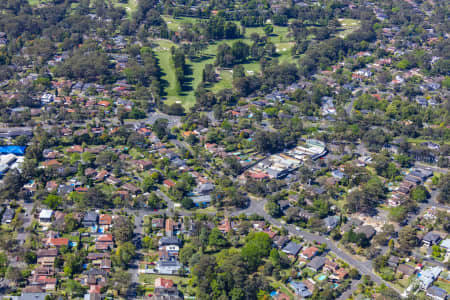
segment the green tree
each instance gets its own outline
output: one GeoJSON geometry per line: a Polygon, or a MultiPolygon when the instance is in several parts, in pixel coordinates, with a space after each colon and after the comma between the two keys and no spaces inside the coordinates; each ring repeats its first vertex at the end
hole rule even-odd
{"type": "Polygon", "coordinates": [[[210,233],[209,238],[209,246],[215,248],[215,249],[219,249],[225,247],[228,243],[224,236],[223,235],[219,230],[218,228],[213,228],[210,233]]]}
{"type": "Polygon", "coordinates": [[[113,290],[117,291],[120,295],[124,295],[128,289],[131,283],[131,273],[125,270],[121,269],[116,269],[115,271],[111,273],[108,279],[108,287],[113,290]]]}
{"type": "Polygon", "coordinates": [[[66,253],[64,256],[64,274],[70,278],[74,278],[73,277],[74,274],[78,274],[82,269],[82,262],[83,264],[82,257],[76,253],[66,253]]]}
{"type": "Polygon", "coordinates": [[[426,188],[422,185],[420,185],[413,188],[410,193],[410,198],[415,201],[419,202],[423,202],[427,200],[430,196],[430,194],[426,188]]]}
{"type": "Polygon", "coordinates": [[[449,173],[440,177],[439,182],[440,193],[439,193],[437,198],[438,202],[445,204],[446,204],[450,203],[450,173],[449,173]]]}
{"type": "Polygon", "coordinates": [[[118,246],[115,252],[112,257],[112,260],[115,265],[124,268],[128,267],[127,266],[134,257],[136,254],[135,247],[133,243],[131,242],[124,242],[118,246]]]}
{"type": "Polygon", "coordinates": [[[7,269],[5,276],[5,278],[15,283],[16,284],[20,282],[23,278],[23,276],[21,271],[19,268],[11,266],[10,265],[7,269]]]}
{"type": "Polygon", "coordinates": [[[399,249],[406,252],[415,247],[418,245],[418,240],[415,229],[410,226],[405,226],[400,230],[399,235],[398,241],[399,243],[399,249]]]}
{"type": "Polygon", "coordinates": [[[241,254],[243,258],[248,264],[251,270],[255,270],[261,263],[263,258],[268,256],[272,247],[272,243],[269,235],[263,232],[253,232],[248,235],[246,244],[242,249],[241,254]]]}
{"type": "Polygon", "coordinates": [[[116,241],[116,242],[121,243],[126,242],[131,240],[133,236],[134,226],[130,219],[128,217],[120,216],[116,218],[115,217],[113,225],[112,232],[112,233],[116,241]]]}
{"type": "Polygon", "coordinates": [[[265,206],[265,208],[268,214],[273,217],[277,217],[281,216],[281,211],[280,207],[278,203],[274,201],[268,201],[265,206]]]}
{"type": "Polygon", "coordinates": [[[190,244],[186,245],[181,249],[179,254],[180,262],[184,265],[188,265],[189,262],[191,258],[197,251],[196,247],[193,245],[190,244]]]}
{"type": "Polygon", "coordinates": [[[77,298],[81,297],[85,294],[86,290],[86,287],[82,286],[80,282],[76,280],[68,279],[63,283],[64,291],[72,298],[77,298]]]}
{"type": "Polygon", "coordinates": [[[58,208],[62,201],[62,199],[60,196],[52,194],[51,194],[46,197],[47,198],[43,201],[44,205],[45,203],[49,208],[54,210],[54,209],[58,208]]]}
{"type": "Polygon", "coordinates": [[[273,32],[274,31],[274,27],[270,24],[266,24],[268,25],[264,26],[264,29],[263,29],[266,35],[266,36],[270,36],[273,32]]]}

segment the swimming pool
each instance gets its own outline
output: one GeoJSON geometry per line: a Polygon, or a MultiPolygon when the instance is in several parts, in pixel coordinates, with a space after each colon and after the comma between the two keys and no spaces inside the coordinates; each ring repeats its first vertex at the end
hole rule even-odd
{"type": "Polygon", "coordinates": [[[320,281],[322,281],[326,279],[327,277],[327,276],[323,274],[319,276],[318,279],[320,281]]]}

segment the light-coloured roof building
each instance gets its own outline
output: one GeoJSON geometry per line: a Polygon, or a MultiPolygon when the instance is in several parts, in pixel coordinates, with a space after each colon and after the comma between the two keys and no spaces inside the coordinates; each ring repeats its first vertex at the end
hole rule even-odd
{"type": "Polygon", "coordinates": [[[53,214],[53,210],[48,209],[45,209],[41,210],[41,211],[39,215],[39,219],[49,219],[51,218],[53,214]]]}

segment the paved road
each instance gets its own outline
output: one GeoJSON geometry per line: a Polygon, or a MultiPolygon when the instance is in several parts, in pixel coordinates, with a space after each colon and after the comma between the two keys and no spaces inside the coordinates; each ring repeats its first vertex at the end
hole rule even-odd
{"type": "Polygon", "coordinates": [[[344,300],[349,299],[352,294],[357,290],[358,286],[361,281],[359,280],[353,280],[349,288],[336,299],[340,300],[344,300]]]}
{"type": "MultiPolygon", "coordinates": [[[[159,111],[155,111],[148,114],[147,118],[139,120],[127,121],[124,122],[125,125],[129,125],[146,124],[151,125],[158,119],[168,119],[168,127],[170,128],[181,125],[181,117],[168,115],[159,111]]],[[[4,125],[3,123],[3,127],[0,127],[0,132],[5,132],[22,131],[27,130],[33,131],[36,127],[26,126],[22,126],[18,127],[18,126],[9,127],[4,125]]],[[[64,124],[43,124],[42,127],[46,130],[56,127],[60,128],[64,124]]],[[[115,124],[120,124],[119,120],[115,119],[110,120],[115,124]]],[[[72,125],[81,126],[85,126],[85,123],[75,123],[72,125]]],[[[89,122],[93,120],[88,120],[89,122]]],[[[73,123],[69,123],[69,125],[73,123]]]]}
{"type": "MultiPolygon", "coordinates": [[[[131,262],[128,271],[131,275],[131,281],[133,284],[129,286],[127,293],[128,297],[134,297],[136,294],[136,289],[139,282],[139,272],[138,274],[139,266],[138,267],[141,254],[139,247],[136,252],[136,256],[131,262]]],[[[135,238],[139,237],[140,238],[144,237],[143,223],[143,219],[146,214],[144,211],[136,210],[131,213],[134,214],[134,227],[135,225],[134,234],[135,238]]]]}
{"type": "Polygon", "coordinates": [[[22,206],[23,207],[25,211],[23,214],[22,219],[24,223],[23,224],[22,228],[24,229],[23,232],[19,232],[17,236],[17,240],[18,240],[20,245],[22,245],[25,241],[29,233],[25,230],[31,225],[32,220],[32,216],[31,214],[33,206],[33,203],[23,203],[22,206]]]}
{"type": "Polygon", "coordinates": [[[126,124],[139,123],[143,123],[151,125],[158,119],[167,119],[168,121],[168,127],[171,128],[175,126],[180,126],[181,124],[181,117],[168,115],[158,111],[154,111],[156,112],[150,112],[147,118],[146,119],[134,121],[126,122],[126,124]]]}
{"type": "Polygon", "coordinates": [[[375,283],[380,284],[384,283],[387,286],[393,288],[391,285],[383,280],[377,275],[372,271],[372,267],[370,261],[366,262],[362,262],[349,255],[338,248],[334,242],[329,239],[325,237],[308,232],[300,230],[298,230],[295,226],[281,223],[279,220],[273,218],[265,212],[264,207],[266,200],[262,200],[258,201],[251,201],[249,208],[239,211],[232,213],[232,215],[237,215],[244,213],[248,215],[253,214],[257,214],[264,217],[268,221],[272,224],[287,229],[290,234],[301,237],[306,240],[311,242],[314,241],[323,244],[327,244],[328,249],[333,252],[341,259],[357,269],[361,275],[368,275],[375,283]]]}
{"type": "Polygon", "coordinates": [[[155,191],[156,195],[163,199],[167,204],[167,209],[166,209],[168,214],[171,215],[172,215],[175,210],[175,204],[166,194],[159,190],[155,191]]]}

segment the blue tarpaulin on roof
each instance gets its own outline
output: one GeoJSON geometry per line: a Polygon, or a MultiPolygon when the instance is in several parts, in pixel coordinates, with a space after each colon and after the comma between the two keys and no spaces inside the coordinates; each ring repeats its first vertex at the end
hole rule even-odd
{"type": "Polygon", "coordinates": [[[24,155],[25,153],[26,146],[0,146],[0,154],[7,154],[24,155]]]}

